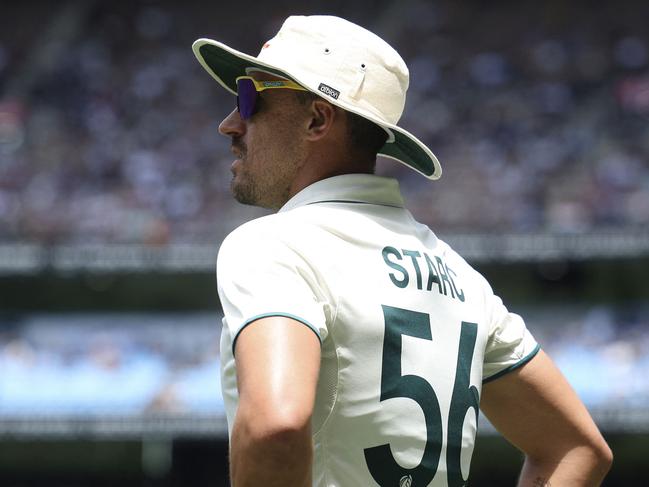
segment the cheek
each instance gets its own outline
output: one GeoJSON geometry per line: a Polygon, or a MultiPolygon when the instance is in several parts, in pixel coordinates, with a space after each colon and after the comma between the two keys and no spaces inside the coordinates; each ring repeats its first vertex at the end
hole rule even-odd
{"type": "Polygon", "coordinates": [[[246,143],[247,143],[247,151],[246,158],[249,165],[254,166],[261,165],[268,151],[268,144],[264,135],[260,130],[249,131],[246,143]]]}
{"type": "Polygon", "coordinates": [[[261,161],[269,159],[280,149],[283,143],[280,132],[271,128],[271,123],[266,124],[259,124],[251,129],[247,135],[248,156],[251,161],[261,161]]]}
{"type": "Polygon", "coordinates": [[[256,115],[254,121],[249,123],[246,135],[247,155],[250,165],[262,169],[266,169],[291,162],[299,156],[298,129],[296,119],[284,112],[274,113],[269,110],[256,115]]]}

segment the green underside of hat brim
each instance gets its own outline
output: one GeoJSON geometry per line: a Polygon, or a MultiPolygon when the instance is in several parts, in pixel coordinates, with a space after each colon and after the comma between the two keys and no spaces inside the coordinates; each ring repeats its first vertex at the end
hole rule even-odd
{"type": "Polygon", "coordinates": [[[438,179],[441,175],[441,170],[436,174],[434,165],[430,159],[426,160],[422,160],[422,148],[411,139],[400,132],[393,128],[392,132],[394,135],[394,142],[385,144],[379,151],[379,154],[396,160],[419,172],[430,179],[438,179]]]}
{"type": "Polygon", "coordinates": [[[253,57],[240,53],[235,53],[210,44],[204,44],[198,48],[198,52],[207,66],[204,65],[210,74],[225,87],[229,91],[236,95],[237,91],[236,80],[238,77],[248,75],[248,71],[255,68],[264,70],[282,77],[288,78],[298,82],[287,73],[272,66],[259,62],[253,57]]]}
{"type": "MultiPolygon", "coordinates": [[[[261,62],[246,54],[231,49],[223,45],[204,44],[196,46],[202,41],[196,41],[194,51],[199,61],[208,72],[225,88],[235,96],[237,92],[236,77],[247,75],[250,70],[259,69],[294,81],[320,96],[321,94],[302,83],[297,79],[286,72],[261,62]]],[[[433,158],[437,161],[432,152],[425,150],[410,137],[406,131],[394,125],[374,120],[371,121],[387,129],[394,135],[394,140],[385,144],[378,153],[408,166],[430,179],[438,179],[441,175],[441,167],[433,162],[433,158]]],[[[326,100],[347,110],[354,112],[353,109],[327,97],[322,97],[326,100]]]]}

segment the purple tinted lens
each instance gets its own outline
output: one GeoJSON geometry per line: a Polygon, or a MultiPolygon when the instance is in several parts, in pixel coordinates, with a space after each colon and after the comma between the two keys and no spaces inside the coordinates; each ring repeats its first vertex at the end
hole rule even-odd
{"type": "Polygon", "coordinates": [[[247,120],[255,113],[256,109],[257,92],[251,79],[241,79],[237,81],[237,104],[238,110],[242,119],[247,120]]]}

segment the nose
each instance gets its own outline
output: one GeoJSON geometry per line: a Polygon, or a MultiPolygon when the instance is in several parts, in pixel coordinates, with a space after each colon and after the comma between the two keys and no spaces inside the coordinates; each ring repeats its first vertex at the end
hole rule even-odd
{"type": "Polygon", "coordinates": [[[220,124],[218,129],[220,134],[231,137],[238,137],[242,136],[245,132],[245,123],[241,117],[236,107],[228,116],[226,116],[220,124]]]}

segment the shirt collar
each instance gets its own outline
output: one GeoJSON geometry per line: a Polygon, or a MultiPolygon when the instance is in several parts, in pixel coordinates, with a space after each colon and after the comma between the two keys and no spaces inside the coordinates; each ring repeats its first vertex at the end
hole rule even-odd
{"type": "Polygon", "coordinates": [[[321,202],[341,202],[364,203],[404,208],[404,203],[400,193],[399,184],[396,179],[367,174],[348,174],[332,177],[318,181],[305,188],[291,198],[278,212],[284,212],[301,206],[321,202]]]}

